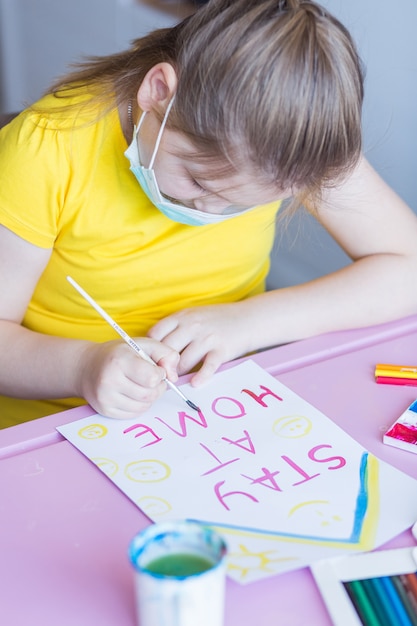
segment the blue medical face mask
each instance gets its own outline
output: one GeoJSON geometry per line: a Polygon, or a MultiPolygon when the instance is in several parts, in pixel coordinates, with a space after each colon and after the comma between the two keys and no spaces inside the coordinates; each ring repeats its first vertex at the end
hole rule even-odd
{"type": "Polygon", "coordinates": [[[214,214],[208,213],[179,204],[171,202],[161,194],[153,168],[154,163],[168,115],[173,103],[173,98],[169,104],[165,113],[157,138],[154,150],[148,168],[141,165],[137,137],[147,112],[142,113],[137,127],[134,127],[133,138],[131,143],[128,148],[124,153],[130,163],[130,169],[135,176],[142,189],[150,200],[165,216],[174,221],[179,223],[193,226],[215,224],[229,219],[250,209],[243,209],[233,206],[226,208],[222,214],[214,214]]]}

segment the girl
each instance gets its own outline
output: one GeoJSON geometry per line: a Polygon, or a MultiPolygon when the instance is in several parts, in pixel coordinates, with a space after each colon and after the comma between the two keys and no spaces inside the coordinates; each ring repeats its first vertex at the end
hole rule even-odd
{"type": "Polygon", "coordinates": [[[160,30],[134,42],[130,50],[107,57],[90,59],[1,131],[0,167],[0,394],[0,423],[5,426],[87,402],[100,413],[115,418],[131,418],[146,409],[166,388],[164,381],[194,369],[192,385],[203,384],[221,364],[245,353],[328,331],[377,323],[416,312],[417,218],[371,168],[361,153],[361,113],[363,82],[360,61],[347,30],[312,0],[213,0],[173,29],[160,30]],[[264,292],[278,208],[287,197],[308,207],[354,261],[348,267],[304,285],[264,292]],[[157,368],[137,357],[67,282],[69,274],[159,363],[157,368]]]}

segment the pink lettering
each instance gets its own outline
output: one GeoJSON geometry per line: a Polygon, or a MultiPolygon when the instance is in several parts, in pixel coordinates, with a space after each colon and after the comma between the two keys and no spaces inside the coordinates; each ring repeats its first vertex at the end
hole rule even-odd
{"type": "Polygon", "coordinates": [[[260,394],[259,395],[254,392],[247,389],[242,389],[242,393],[246,393],[262,406],[266,407],[268,406],[263,400],[263,398],[269,395],[280,401],[283,401],[283,399],[266,387],[260,384],[260,388],[265,392],[260,394]]]}
{"type": "Polygon", "coordinates": [[[326,468],[329,470],[335,470],[345,466],[346,464],[346,459],[340,456],[329,457],[321,459],[316,458],[316,452],[324,448],[332,448],[332,446],[328,444],[324,444],[315,447],[310,450],[308,454],[309,458],[317,462],[322,463],[333,461],[337,461],[338,463],[337,465],[326,468]]]}
{"type": "Polygon", "coordinates": [[[157,443],[163,439],[157,435],[150,427],[144,424],[136,424],[129,427],[124,430],[122,434],[126,434],[136,429],[141,429],[141,431],[135,434],[135,438],[142,436],[146,434],[150,434],[154,439],[154,440],[142,446],[143,448],[157,443]]]}
{"type": "Polygon", "coordinates": [[[212,408],[213,412],[221,417],[228,419],[233,419],[240,418],[246,415],[246,410],[242,403],[232,398],[228,397],[219,397],[214,400],[212,404],[212,408]],[[225,404],[227,403],[223,401],[226,401],[231,404],[231,409],[236,406],[239,412],[235,414],[234,412],[231,414],[219,412],[218,405],[221,400],[225,404]]]}
{"type": "Polygon", "coordinates": [[[178,419],[181,430],[180,432],[176,430],[161,418],[155,416],[155,419],[166,425],[171,431],[178,435],[186,438],[187,434],[186,419],[193,422],[204,428],[207,428],[207,423],[205,417],[201,411],[198,412],[199,419],[196,418],[182,411],[178,413],[178,419]]]}
{"type": "Polygon", "coordinates": [[[241,495],[246,497],[250,499],[255,502],[259,502],[255,497],[245,492],[239,491],[232,491],[222,494],[220,493],[220,489],[225,483],[225,481],[221,481],[215,485],[214,489],[217,497],[219,501],[226,510],[230,511],[230,507],[226,504],[225,499],[231,496],[236,495],[241,495]]]}
{"type": "Polygon", "coordinates": [[[235,445],[253,454],[255,454],[255,448],[249,434],[246,430],[243,431],[245,435],[245,436],[240,439],[236,440],[232,440],[222,436],[222,440],[223,440],[233,445],[235,445]],[[247,446],[243,445],[242,444],[241,446],[242,442],[246,442],[248,444],[247,446]]]}
{"type": "Polygon", "coordinates": [[[268,488],[272,489],[276,491],[282,492],[282,490],[277,483],[274,476],[279,475],[280,471],[276,471],[271,473],[267,468],[262,467],[263,475],[255,479],[252,478],[243,474],[241,475],[251,480],[251,484],[260,484],[268,488]]]}
{"type": "Polygon", "coordinates": [[[301,484],[310,480],[316,477],[320,476],[320,473],[310,476],[299,466],[288,457],[286,456],[282,456],[281,458],[286,462],[302,476],[305,478],[299,482],[293,483],[293,487],[294,486],[301,484]]]}
{"type": "Polygon", "coordinates": [[[236,458],[223,463],[220,460],[208,447],[201,443],[200,442],[200,446],[208,452],[219,464],[219,465],[213,468],[202,474],[202,476],[204,476],[223,468],[224,467],[234,462],[239,460],[239,458],[236,458]]]}

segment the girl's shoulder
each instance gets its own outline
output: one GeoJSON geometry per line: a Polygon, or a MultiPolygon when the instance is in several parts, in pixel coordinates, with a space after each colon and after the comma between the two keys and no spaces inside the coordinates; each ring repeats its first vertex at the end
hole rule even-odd
{"type": "Polygon", "coordinates": [[[46,94],[23,112],[27,119],[29,119],[37,125],[46,128],[64,130],[71,130],[85,126],[96,124],[113,113],[116,107],[113,103],[104,103],[98,96],[91,93],[86,88],[74,86],[69,86],[65,89],[58,92],[46,94]]]}
{"type": "Polygon", "coordinates": [[[24,110],[6,126],[0,130],[0,141],[2,154],[11,151],[16,158],[20,147],[28,155],[34,153],[39,157],[47,151],[53,159],[54,148],[61,151],[72,151],[77,146],[88,147],[103,141],[103,136],[110,140],[112,136],[117,143],[121,142],[123,138],[118,137],[122,133],[116,105],[101,102],[99,98],[95,97],[85,89],[79,88],[69,88],[61,92],[47,94],[24,110]]]}

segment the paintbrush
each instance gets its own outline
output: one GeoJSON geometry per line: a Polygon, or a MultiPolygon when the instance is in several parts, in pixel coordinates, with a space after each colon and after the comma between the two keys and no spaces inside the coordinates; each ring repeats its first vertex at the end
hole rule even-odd
{"type": "MultiPolygon", "coordinates": [[[[80,294],[100,315],[122,338],[138,355],[146,361],[156,366],[157,364],[107,313],[102,308],[74,279],[67,275],[67,279],[70,283],[80,294]]],[[[188,399],[176,385],[166,378],[164,380],[168,387],[169,387],[174,391],[186,402],[189,407],[198,412],[200,410],[198,406],[188,399]]]]}

